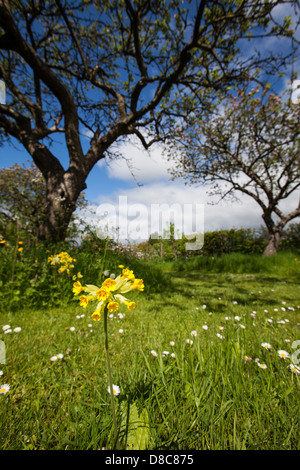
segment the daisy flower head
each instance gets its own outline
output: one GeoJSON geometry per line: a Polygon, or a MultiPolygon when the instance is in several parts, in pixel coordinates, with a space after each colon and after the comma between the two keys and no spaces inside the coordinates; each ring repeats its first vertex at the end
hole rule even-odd
{"type": "Polygon", "coordinates": [[[193,340],[188,339],[187,338],[186,343],[192,345],[193,344],[193,340]]]}
{"type": "Polygon", "coordinates": [[[170,343],[170,346],[174,346],[175,344],[175,342],[174,341],[170,341],[169,345],[170,343]]]}
{"type": "Polygon", "coordinates": [[[1,385],[0,386],[0,394],[4,394],[3,395],[7,393],[10,389],[10,386],[7,384],[3,384],[1,385]]]}
{"type": "Polygon", "coordinates": [[[300,374],[300,367],[298,367],[298,366],[294,364],[290,364],[290,366],[289,366],[292,372],[298,374],[300,374]]]}
{"type": "Polygon", "coordinates": [[[196,337],[197,336],[197,332],[198,331],[194,330],[191,332],[191,336],[196,337]]]}
{"type": "Polygon", "coordinates": [[[153,357],[157,357],[157,354],[155,350],[151,350],[151,354],[153,357]]]}
{"type": "Polygon", "coordinates": [[[267,368],[266,364],[262,364],[258,362],[257,363],[259,368],[263,369],[267,369],[267,368]]]}
{"type": "Polygon", "coordinates": [[[261,342],[261,346],[265,349],[267,350],[271,349],[271,345],[269,343],[265,342],[263,342],[262,344],[261,342]]]}
{"type": "MultiPolygon", "coordinates": [[[[114,396],[116,396],[120,394],[120,387],[116,385],[112,385],[112,391],[114,396]]],[[[108,392],[111,393],[111,390],[109,385],[108,390],[108,392]]]]}
{"type": "Polygon", "coordinates": [[[286,351],[282,350],[278,350],[278,353],[279,357],[283,358],[286,359],[284,358],[289,358],[289,353],[286,351]]]}

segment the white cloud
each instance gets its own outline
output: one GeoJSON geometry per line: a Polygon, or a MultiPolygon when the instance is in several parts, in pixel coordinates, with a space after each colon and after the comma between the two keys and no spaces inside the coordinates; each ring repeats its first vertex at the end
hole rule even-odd
{"type": "MultiPolygon", "coordinates": [[[[139,184],[143,184],[163,179],[170,180],[170,175],[167,170],[175,164],[167,161],[166,157],[163,157],[161,148],[159,144],[152,146],[147,152],[137,141],[132,138],[129,142],[124,143],[118,147],[118,152],[123,155],[124,158],[119,158],[112,160],[106,162],[108,174],[109,178],[114,178],[129,182],[137,181],[139,184]]],[[[103,166],[103,162],[101,162],[101,166],[103,166]]]]}
{"type": "MultiPolygon", "coordinates": [[[[167,170],[169,163],[162,157],[159,146],[152,150],[151,157],[144,151],[132,145],[122,147],[122,151],[125,157],[129,158],[137,180],[144,185],[137,187],[136,185],[126,190],[122,190],[100,199],[96,209],[96,224],[101,230],[106,226],[110,227],[110,233],[112,237],[119,228],[119,241],[132,240],[139,242],[149,238],[152,233],[156,231],[163,235],[163,230],[167,228],[169,221],[174,221],[176,233],[192,234],[223,229],[240,228],[257,228],[263,225],[262,212],[258,204],[248,196],[236,192],[239,202],[224,201],[212,205],[211,202],[217,202],[216,198],[208,196],[209,185],[195,186],[188,186],[179,180],[171,181],[167,170]],[[160,224],[156,223],[160,217],[160,224]]],[[[117,178],[127,182],[134,180],[125,160],[111,161],[108,171],[111,178],[117,178]]],[[[298,194],[294,193],[287,201],[283,201],[281,207],[284,213],[292,210],[297,206],[299,197],[299,190],[298,194]]]]}
{"type": "Polygon", "coordinates": [[[147,239],[155,232],[162,234],[172,220],[175,225],[175,232],[180,239],[182,233],[191,234],[216,230],[245,227],[259,227],[262,223],[260,211],[256,203],[249,198],[244,197],[239,203],[232,204],[224,202],[216,205],[209,204],[210,200],[206,194],[206,187],[190,187],[178,182],[172,182],[166,183],[158,182],[140,187],[122,191],[107,198],[97,207],[96,214],[97,225],[102,231],[106,225],[110,229],[109,233],[113,236],[116,232],[115,228],[119,228],[119,241],[132,240],[139,242],[147,239]]]}

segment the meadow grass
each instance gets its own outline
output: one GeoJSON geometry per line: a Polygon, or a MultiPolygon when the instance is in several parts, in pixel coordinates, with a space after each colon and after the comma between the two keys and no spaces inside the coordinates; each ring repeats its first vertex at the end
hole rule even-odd
{"type": "MultiPolygon", "coordinates": [[[[109,335],[113,380],[121,389],[121,394],[115,397],[118,419],[133,408],[146,418],[147,449],[189,450],[300,449],[299,434],[300,416],[299,375],[290,370],[291,358],[300,362],[300,342],[299,318],[300,306],[300,287],[292,264],[290,276],[288,270],[258,273],[171,271],[169,265],[162,280],[161,289],[152,294],[139,292],[136,296],[137,307],[122,318],[116,313],[109,320],[109,335]],[[278,356],[278,350],[285,350],[291,356],[285,359],[278,356]],[[263,342],[271,343],[270,351],[262,347],[263,342]]],[[[78,301],[71,300],[67,306],[34,310],[27,308],[1,312],[0,339],[5,342],[6,362],[0,366],[3,373],[0,382],[10,384],[9,392],[0,396],[1,405],[0,418],[0,448],[4,450],[19,449],[112,449],[112,420],[105,359],[103,323],[90,320],[91,309],[78,307],[78,301]],[[3,330],[4,325],[10,325],[12,332],[7,334],[3,330]],[[18,333],[13,331],[17,326],[22,328],[18,333]],[[52,361],[60,353],[63,358],[52,361]]],[[[126,443],[126,428],[120,422],[120,440],[126,443]]],[[[134,270],[139,278],[138,264],[134,270]]]]}

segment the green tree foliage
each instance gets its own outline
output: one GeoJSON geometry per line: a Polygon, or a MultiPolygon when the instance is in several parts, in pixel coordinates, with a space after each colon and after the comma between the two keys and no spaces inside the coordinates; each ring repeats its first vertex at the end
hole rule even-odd
{"type": "Polygon", "coordinates": [[[251,0],[227,1],[183,0],[119,0],[92,0],[19,1],[0,0],[0,78],[6,82],[6,104],[0,104],[0,141],[14,139],[21,143],[41,172],[46,182],[46,219],[39,231],[39,239],[63,240],[78,197],[85,188],[88,175],[99,160],[108,157],[117,158],[118,152],[117,145],[129,135],[136,135],[146,148],[167,136],[178,116],[190,113],[197,106],[208,107],[215,97],[226,90],[227,86],[250,77],[260,68],[272,74],[282,70],[291,50],[286,55],[270,53],[266,56],[254,55],[245,57],[238,51],[251,41],[251,33],[255,31],[255,37],[281,37],[293,39],[293,32],[288,21],[276,22],[272,14],[281,1],[251,0]],[[63,137],[69,161],[66,166],[51,145],[59,136],[63,137]],[[92,138],[86,151],[83,138],[87,131],[92,138]]]}
{"type": "Polygon", "coordinates": [[[219,104],[224,106],[212,118],[206,119],[199,115],[194,115],[189,122],[190,134],[180,131],[173,135],[180,154],[177,158],[177,168],[173,171],[174,177],[184,177],[190,184],[209,183],[212,188],[211,193],[220,197],[235,196],[237,192],[243,193],[255,200],[262,210],[262,217],[267,229],[269,238],[263,255],[271,255],[277,252],[281,236],[286,224],[300,215],[300,201],[295,203],[295,207],[289,212],[282,208],[282,203],[293,193],[297,194],[300,187],[300,105],[293,103],[290,96],[284,93],[280,96],[269,92],[268,86],[262,90],[258,87],[247,92],[243,88],[223,102],[219,104]]]}
{"type": "MultiPolygon", "coordinates": [[[[39,235],[39,231],[45,222],[47,215],[45,210],[47,197],[45,180],[39,169],[33,163],[30,167],[20,166],[16,164],[11,167],[2,169],[0,173],[0,233],[3,239],[15,240],[24,236],[29,239],[38,239],[39,235]]],[[[77,200],[77,207],[84,207],[86,203],[83,193],[77,200]]]]}

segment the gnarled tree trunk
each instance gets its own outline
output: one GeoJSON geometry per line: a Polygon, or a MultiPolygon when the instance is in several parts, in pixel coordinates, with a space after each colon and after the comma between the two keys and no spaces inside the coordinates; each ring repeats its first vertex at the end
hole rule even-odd
{"type": "Polygon", "coordinates": [[[54,242],[64,241],[72,215],[76,209],[76,204],[80,194],[86,187],[84,176],[76,172],[71,173],[67,171],[62,175],[54,175],[46,181],[47,187],[46,203],[43,215],[42,215],[38,233],[38,240],[46,240],[54,242]]]}
{"type": "Polygon", "coordinates": [[[273,232],[269,233],[269,236],[267,245],[263,253],[263,256],[271,256],[277,253],[278,248],[279,246],[281,235],[281,231],[279,230],[274,230],[273,232]]]}

